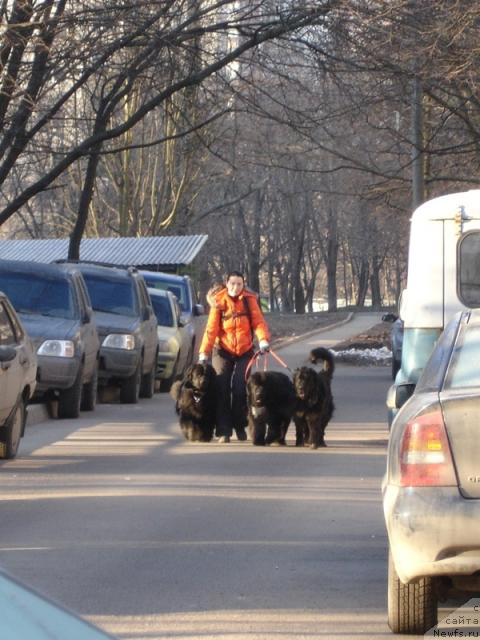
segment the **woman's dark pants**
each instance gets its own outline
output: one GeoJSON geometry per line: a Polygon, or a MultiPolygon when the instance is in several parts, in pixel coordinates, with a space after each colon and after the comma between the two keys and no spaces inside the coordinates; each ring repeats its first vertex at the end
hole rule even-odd
{"type": "Polygon", "coordinates": [[[248,364],[253,354],[253,349],[240,356],[236,356],[221,349],[214,349],[212,356],[212,364],[217,374],[217,382],[218,388],[216,417],[217,421],[216,433],[217,437],[232,435],[234,428],[237,434],[244,431],[247,424],[247,410],[246,393],[245,372],[248,364]]]}

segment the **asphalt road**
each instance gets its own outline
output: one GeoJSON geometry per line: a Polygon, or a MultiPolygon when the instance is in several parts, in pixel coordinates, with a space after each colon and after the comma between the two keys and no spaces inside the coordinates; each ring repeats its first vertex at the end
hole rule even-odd
{"type": "MultiPolygon", "coordinates": [[[[338,365],[333,383],[337,412],[327,431],[327,449],[255,448],[250,443],[192,444],[182,441],[169,396],[160,394],[135,406],[100,405],[94,414],[72,421],[49,421],[29,429],[16,460],[0,464],[1,484],[0,564],[9,572],[120,638],[154,640],[163,638],[217,640],[391,638],[386,623],[386,535],[382,519],[380,485],[384,469],[386,444],[385,397],[390,381],[390,368],[338,365]]],[[[362,315],[354,323],[291,344],[278,352],[292,368],[302,363],[312,345],[329,345],[376,323],[379,317],[362,315]]],[[[291,425],[288,440],[293,445],[294,429],[291,425]]]]}

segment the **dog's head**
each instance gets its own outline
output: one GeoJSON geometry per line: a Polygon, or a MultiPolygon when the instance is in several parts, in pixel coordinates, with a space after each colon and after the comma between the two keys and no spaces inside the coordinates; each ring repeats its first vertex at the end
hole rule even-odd
{"type": "Polygon", "coordinates": [[[247,385],[247,394],[249,405],[257,408],[264,407],[268,402],[268,385],[264,373],[260,372],[254,372],[249,378],[247,385]]]}
{"type": "Polygon", "coordinates": [[[195,400],[200,399],[212,388],[215,377],[215,371],[211,365],[202,363],[198,363],[189,367],[185,373],[184,382],[184,386],[191,389],[195,400]]]}
{"type": "Polygon", "coordinates": [[[309,367],[302,367],[295,370],[293,377],[293,384],[297,398],[310,404],[314,404],[317,400],[318,396],[318,375],[316,371],[309,367]]]}

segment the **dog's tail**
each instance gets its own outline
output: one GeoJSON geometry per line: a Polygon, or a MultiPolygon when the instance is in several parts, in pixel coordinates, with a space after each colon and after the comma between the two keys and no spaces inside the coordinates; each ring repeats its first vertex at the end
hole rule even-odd
{"type": "Polygon", "coordinates": [[[311,363],[316,364],[321,360],[323,361],[323,369],[330,379],[334,378],[333,377],[335,366],[333,353],[329,350],[323,347],[319,347],[311,350],[309,357],[311,363]]]}

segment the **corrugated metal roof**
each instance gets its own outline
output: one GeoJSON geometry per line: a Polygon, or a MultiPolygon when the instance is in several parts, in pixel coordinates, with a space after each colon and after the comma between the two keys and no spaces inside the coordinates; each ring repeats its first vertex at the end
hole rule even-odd
{"type": "MultiPolygon", "coordinates": [[[[141,266],[154,265],[187,265],[191,263],[203,246],[207,239],[208,235],[191,235],[189,236],[168,236],[137,238],[89,238],[81,240],[80,253],[81,260],[100,262],[117,265],[141,266]]],[[[27,260],[44,263],[67,258],[69,239],[34,239],[32,240],[0,240],[0,259],[27,260]]]]}

